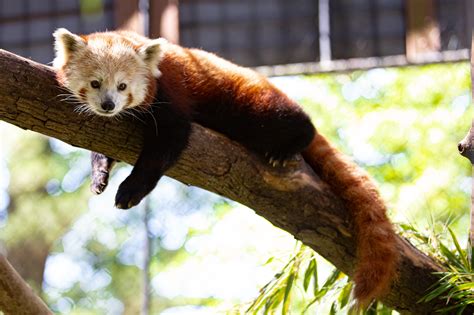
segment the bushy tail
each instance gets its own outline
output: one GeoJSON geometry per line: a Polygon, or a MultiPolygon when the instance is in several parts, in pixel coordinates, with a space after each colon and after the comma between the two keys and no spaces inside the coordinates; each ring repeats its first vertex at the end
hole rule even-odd
{"type": "Polygon", "coordinates": [[[360,306],[366,306],[372,299],[377,298],[386,293],[392,280],[395,276],[399,257],[396,246],[396,235],[392,225],[386,215],[386,207],[374,184],[367,174],[341,153],[322,136],[317,134],[310,145],[303,153],[304,158],[321,178],[330,185],[334,192],[342,198],[352,215],[356,230],[357,242],[357,263],[353,278],[355,283],[354,296],[360,306]]]}

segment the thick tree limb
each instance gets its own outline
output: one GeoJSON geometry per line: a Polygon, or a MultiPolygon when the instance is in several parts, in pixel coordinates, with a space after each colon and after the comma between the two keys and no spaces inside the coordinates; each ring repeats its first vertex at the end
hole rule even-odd
{"type": "MultiPolygon", "coordinates": [[[[189,146],[178,163],[166,174],[184,183],[201,187],[237,201],[248,206],[277,226],[287,231],[315,250],[347,274],[351,275],[355,262],[355,246],[349,216],[340,199],[312,171],[300,158],[291,166],[285,169],[273,169],[256,156],[223,136],[194,124],[189,146]]],[[[24,59],[4,51],[0,51],[0,119],[26,129],[32,130],[61,140],[76,146],[102,153],[133,165],[141,148],[141,123],[125,119],[121,121],[110,120],[77,114],[73,110],[73,106],[60,101],[56,95],[63,93],[58,87],[50,68],[24,59]]],[[[383,301],[400,311],[421,314],[433,313],[436,303],[416,304],[437,279],[432,272],[441,270],[434,261],[420,252],[401,237],[398,245],[402,256],[398,280],[383,301]]]]}
{"type": "Polygon", "coordinates": [[[33,291],[8,262],[4,255],[0,254],[0,310],[2,311],[7,315],[46,315],[53,314],[39,297],[37,297],[33,291]]]}

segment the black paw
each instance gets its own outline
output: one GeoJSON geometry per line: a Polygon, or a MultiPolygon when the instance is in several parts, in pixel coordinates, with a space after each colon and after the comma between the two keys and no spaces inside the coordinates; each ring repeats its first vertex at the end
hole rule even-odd
{"type": "Polygon", "coordinates": [[[129,177],[119,186],[115,199],[115,206],[120,209],[129,209],[139,204],[144,197],[148,194],[147,190],[143,189],[143,184],[139,183],[135,181],[129,177]]]}
{"type": "Polygon", "coordinates": [[[108,182],[109,174],[104,172],[98,172],[92,174],[92,179],[90,187],[91,191],[96,194],[100,194],[104,191],[108,184],[108,182]]]}

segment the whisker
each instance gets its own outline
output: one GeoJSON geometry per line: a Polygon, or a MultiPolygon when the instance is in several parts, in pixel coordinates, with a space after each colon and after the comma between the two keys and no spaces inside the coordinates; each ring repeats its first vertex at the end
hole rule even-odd
{"type": "Polygon", "coordinates": [[[155,130],[155,135],[158,135],[158,124],[151,109],[145,106],[139,106],[141,107],[136,107],[130,108],[131,111],[135,111],[139,113],[149,114],[152,118],[154,122],[155,130]]]}
{"type": "Polygon", "coordinates": [[[130,116],[140,121],[144,124],[146,124],[146,122],[140,118],[135,114],[131,111],[127,110],[123,111],[120,113],[125,116],[126,115],[130,116]]]}

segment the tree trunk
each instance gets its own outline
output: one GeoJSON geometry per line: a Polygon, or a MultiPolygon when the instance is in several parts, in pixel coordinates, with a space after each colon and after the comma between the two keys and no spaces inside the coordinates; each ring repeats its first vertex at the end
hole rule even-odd
{"type": "MultiPolygon", "coordinates": [[[[166,174],[186,184],[198,186],[237,201],[251,208],[278,227],[287,231],[323,256],[346,274],[351,275],[355,264],[355,242],[350,217],[342,202],[318,176],[300,158],[288,168],[272,168],[260,158],[236,143],[217,133],[194,124],[189,145],[178,163],[166,174]]],[[[142,144],[142,127],[140,122],[124,119],[117,121],[95,116],[85,116],[74,112],[74,106],[60,101],[57,95],[63,93],[56,83],[54,71],[50,68],[0,50],[0,119],[18,126],[56,138],[76,146],[103,153],[114,158],[131,164],[135,162],[142,144]]],[[[430,314],[444,302],[416,303],[438,279],[433,272],[442,270],[435,261],[422,253],[404,239],[398,238],[398,248],[402,257],[397,280],[383,300],[385,304],[405,313],[430,314]]]]}
{"type": "MultiPolygon", "coordinates": [[[[470,161],[473,167],[472,177],[471,182],[471,198],[470,221],[469,235],[470,253],[470,261],[473,262],[472,256],[474,253],[474,118],[471,124],[471,128],[463,139],[459,142],[458,147],[459,153],[470,161]]],[[[472,94],[471,95],[474,103],[474,25],[472,25],[473,31],[471,45],[471,90],[472,94]]]]}

